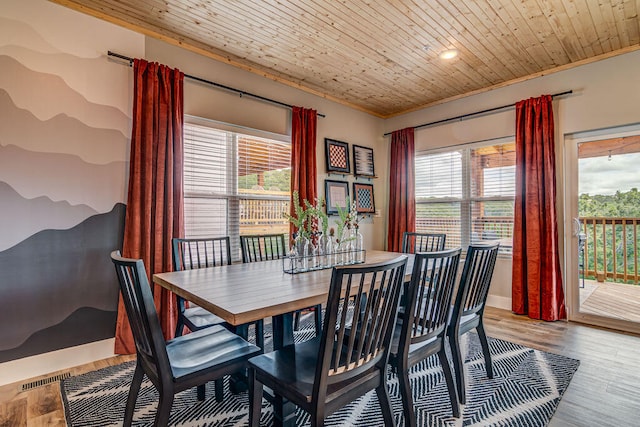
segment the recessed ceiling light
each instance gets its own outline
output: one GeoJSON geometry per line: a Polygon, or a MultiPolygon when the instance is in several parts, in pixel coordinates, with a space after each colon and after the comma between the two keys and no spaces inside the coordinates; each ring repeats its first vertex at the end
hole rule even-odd
{"type": "Polygon", "coordinates": [[[439,56],[442,59],[451,59],[455,58],[458,54],[458,50],[456,49],[449,49],[440,53],[439,56]]]}
{"type": "Polygon", "coordinates": [[[431,48],[431,46],[429,45],[424,45],[423,47],[422,45],[422,50],[426,52],[428,52],[431,48]]]}

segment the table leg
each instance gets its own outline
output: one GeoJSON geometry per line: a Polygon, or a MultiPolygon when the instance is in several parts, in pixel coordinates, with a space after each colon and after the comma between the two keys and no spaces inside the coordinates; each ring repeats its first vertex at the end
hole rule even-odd
{"type": "MultiPolygon", "coordinates": [[[[293,325],[293,313],[287,313],[278,316],[274,316],[272,320],[273,336],[273,342],[274,350],[280,349],[287,345],[294,344],[293,325]]],[[[278,427],[294,427],[296,423],[296,419],[295,414],[296,406],[281,396],[277,395],[273,399],[274,415],[274,425],[278,427]]]]}
{"type": "MultiPolygon", "coordinates": [[[[237,394],[248,390],[248,373],[246,369],[244,369],[239,372],[230,375],[229,380],[229,386],[230,390],[233,394],[237,394]]],[[[248,325],[239,325],[241,326],[232,327],[233,332],[245,339],[248,339],[248,325]]]]}

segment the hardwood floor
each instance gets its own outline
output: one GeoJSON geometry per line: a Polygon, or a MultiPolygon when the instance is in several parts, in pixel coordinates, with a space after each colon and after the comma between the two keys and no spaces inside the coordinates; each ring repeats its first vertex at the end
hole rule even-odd
{"type": "Polygon", "coordinates": [[[592,280],[585,280],[585,284],[584,288],[580,289],[580,312],[618,319],[636,322],[640,322],[640,286],[635,285],[607,282],[599,282],[592,280]]]}
{"type": "MultiPolygon", "coordinates": [[[[485,324],[488,335],[527,346],[579,359],[581,363],[551,422],[549,427],[572,426],[624,427],[622,426],[640,426],[640,337],[575,323],[538,321],[515,315],[507,311],[488,307],[485,316],[485,324]]],[[[36,378],[0,387],[0,427],[33,426],[65,426],[64,415],[58,382],[53,383],[26,391],[21,391],[22,384],[39,379],[36,378]]],[[[120,356],[77,367],[69,371],[75,375],[119,363],[132,358],[120,356]]]]}

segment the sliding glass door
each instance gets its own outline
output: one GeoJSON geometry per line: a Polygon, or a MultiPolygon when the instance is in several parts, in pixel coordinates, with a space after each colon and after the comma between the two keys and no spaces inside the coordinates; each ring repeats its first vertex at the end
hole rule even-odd
{"type": "Polygon", "coordinates": [[[606,327],[636,332],[640,332],[640,171],[640,129],[630,128],[621,128],[569,136],[565,139],[566,168],[565,202],[572,221],[566,221],[567,279],[566,285],[570,320],[574,320],[606,327]]]}

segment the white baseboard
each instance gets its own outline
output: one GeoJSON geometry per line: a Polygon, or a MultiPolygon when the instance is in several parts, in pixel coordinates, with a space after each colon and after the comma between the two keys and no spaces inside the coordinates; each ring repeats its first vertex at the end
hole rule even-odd
{"type": "Polygon", "coordinates": [[[507,310],[512,311],[512,298],[508,297],[498,296],[489,294],[487,300],[487,305],[493,307],[507,310]]]}
{"type": "Polygon", "coordinates": [[[115,338],[99,341],[42,354],[23,358],[7,362],[0,363],[0,386],[28,379],[61,370],[107,358],[114,356],[114,348],[115,338]]]}

